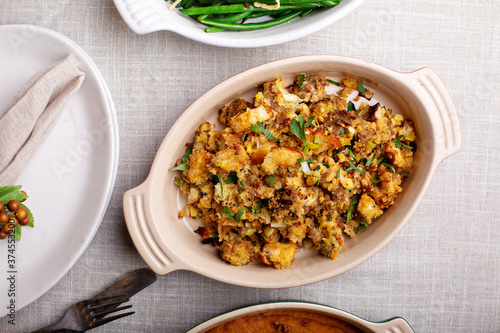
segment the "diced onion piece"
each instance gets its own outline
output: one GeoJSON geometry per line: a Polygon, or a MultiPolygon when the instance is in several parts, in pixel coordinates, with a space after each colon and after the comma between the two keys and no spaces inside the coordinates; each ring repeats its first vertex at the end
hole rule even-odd
{"type": "Polygon", "coordinates": [[[311,171],[307,162],[308,161],[304,161],[300,163],[302,164],[301,165],[300,169],[306,174],[310,174],[311,172],[311,171]]]}
{"type": "Polygon", "coordinates": [[[183,0],[178,0],[174,1],[169,7],[168,10],[172,10],[175,9],[176,5],[182,1],[183,0]]]}
{"type": "Polygon", "coordinates": [[[255,1],[253,5],[256,7],[263,8],[271,10],[275,9],[279,9],[280,7],[280,0],[276,0],[276,4],[271,6],[263,3],[256,2],[255,1]]]}
{"type": "Polygon", "coordinates": [[[276,230],[272,227],[266,226],[264,229],[264,233],[268,238],[271,234],[272,236],[272,233],[276,230]]]}
{"type": "Polygon", "coordinates": [[[283,222],[272,222],[271,225],[271,227],[275,228],[286,227],[286,224],[283,222]]]}

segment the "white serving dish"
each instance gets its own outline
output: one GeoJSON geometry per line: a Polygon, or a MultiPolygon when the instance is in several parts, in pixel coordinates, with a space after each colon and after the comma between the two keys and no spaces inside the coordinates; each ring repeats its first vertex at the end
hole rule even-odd
{"type": "Polygon", "coordinates": [[[186,333],[202,333],[214,328],[222,324],[244,316],[255,315],[259,313],[276,310],[296,310],[307,311],[325,315],[342,320],[365,332],[374,333],[414,333],[414,331],[405,319],[400,317],[396,317],[380,322],[372,322],[345,311],[335,308],[319,304],[299,302],[278,302],[276,303],[270,303],[251,306],[232,311],[213,318],[191,329],[186,333]]]}
{"type": "MultiPolygon", "coordinates": [[[[57,283],[75,264],[89,246],[103,219],[114,188],[119,158],[119,135],[115,107],[107,85],[94,62],[84,50],[72,40],[55,31],[34,25],[0,25],[0,118],[11,99],[28,80],[39,71],[65,58],[71,53],[79,62],[78,68],[86,74],[80,90],[69,98],[55,127],[33,155],[16,182],[29,194],[26,204],[34,214],[34,228],[23,228],[21,241],[15,243],[15,252],[6,240],[0,242],[0,252],[5,256],[5,260],[0,260],[0,271],[15,274],[15,310],[20,310],[40,297],[57,283]],[[7,256],[8,249],[16,264],[12,267],[8,266],[7,256]],[[58,208],[54,209],[55,202],[58,208]]],[[[0,294],[0,318],[13,313],[6,305],[13,299],[6,291],[0,294]]],[[[0,282],[0,290],[8,291],[10,283],[4,277],[0,282]]]]}
{"type": "Polygon", "coordinates": [[[441,161],[459,151],[461,147],[461,134],[457,114],[447,90],[436,74],[428,67],[409,73],[399,73],[375,64],[366,63],[358,59],[331,55],[310,55],[279,60],[249,69],[220,83],[198,98],[179,118],[171,128],[158,150],[149,175],[143,184],[126,192],[123,199],[126,223],[134,244],[145,261],[157,274],[164,275],[175,270],[189,270],[217,280],[236,285],[261,288],[279,288],[305,285],[333,277],[357,266],[375,254],[394,238],[408,221],[422,199],[436,168],[441,161]],[[168,171],[185,152],[185,143],[192,142],[195,131],[203,121],[217,122],[218,109],[237,97],[250,98],[255,92],[255,86],[279,76],[291,79],[298,73],[317,73],[338,80],[347,75],[364,78],[365,86],[375,92],[375,97],[384,105],[414,121],[417,134],[417,148],[414,159],[415,170],[404,183],[403,190],[393,206],[371,225],[352,239],[346,239],[346,243],[335,262],[312,251],[302,250],[297,254],[295,262],[287,270],[276,270],[262,264],[254,263],[241,267],[232,266],[219,259],[216,249],[209,245],[203,245],[194,230],[203,222],[185,218],[179,221],[177,212],[184,207],[185,202],[173,181],[177,173],[168,171]]]}
{"type": "Polygon", "coordinates": [[[182,14],[176,10],[168,10],[170,3],[163,0],[114,0],[115,5],[127,25],[137,34],[145,34],[161,30],[171,31],[188,38],[202,43],[224,47],[249,48],[268,46],[284,43],[304,37],[321,30],[341,19],[362,4],[364,0],[343,0],[340,4],[333,8],[319,12],[315,12],[302,19],[298,18],[284,24],[266,29],[251,31],[227,31],[216,33],[204,33],[205,26],[193,19],[182,14]]]}

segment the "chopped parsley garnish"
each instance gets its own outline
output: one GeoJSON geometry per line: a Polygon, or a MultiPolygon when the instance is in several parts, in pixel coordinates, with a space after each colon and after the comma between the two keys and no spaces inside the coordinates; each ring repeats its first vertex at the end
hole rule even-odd
{"type": "Polygon", "coordinates": [[[218,238],[218,232],[212,232],[211,234],[211,238],[218,238]]]}
{"type": "Polygon", "coordinates": [[[346,133],[346,131],[344,127],[341,127],[340,130],[341,135],[345,135],[346,133]]]}
{"type": "Polygon", "coordinates": [[[327,83],[328,82],[334,85],[339,86],[340,86],[340,83],[336,81],[329,79],[327,79],[327,83]]]}
{"type": "Polygon", "coordinates": [[[229,219],[234,222],[235,222],[235,221],[231,213],[227,207],[224,207],[222,210],[222,212],[226,214],[229,219]]]}
{"type": "Polygon", "coordinates": [[[222,177],[222,178],[226,184],[230,184],[235,183],[237,182],[238,178],[236,173],[232,171],[231,173],[230,171],[228,178],[224,179],[224,177],[222,177]]]}
{"type": "Polygon", "coordinates": [[[346,171],[348,171],[353,170],[358,172],[365,175],[366,171],[364,171],[356,167],[356,166],[353,162],[349,161],[348,162],[350,166],[346,171]]]}
{"type": "Polygon", "coordinates": [[[383,165],[391,169],[391,170],[394,174],[396,171],[394,166],[389,163],[383,162],[382,161],[382,165],[383,165]]]}
{"type": "Polygon", "coordinates": [[[183,163],[173,168],[169,169],[169,171],[185,171],[187,166],[187,163],[183,163]]]}
{"type": "Polygon", "coordinates": [[[224,178],[219,174],[217,174],[217,177],[220,185],[221,191],[221,195],[222,199],[224,197],[223,192],[223,182],[224,178]]]}
{"type": "Polygon", "coordinates": [[[353,199],[351,203],[347,213],[346,220],[345,224],[348,225],[351,219],[353,211],[356,206],[358,202],[358,199],[356,198],[354,199],[353,199]]]}
{"type": "Polygon", "coordinates": [[[175,182],[181,189],[183,186],[183,184],[178,177],[175,177],[175,182]]]}
{"type": "Polygon", "coordinates": [[[276,184],[275,183],[276,175],[272,175],[274,176],[267,177],[266,180],[267,184],[272,187],[276,184]]]}
{"type": "Polygon", "coordinates": [[[369,158],[365,164],[366,167],[370,166],[371,164],[374,160],[376,156],[375,153],[370,159],[369,158]]]}
{"type": "Polygon", "coordinates": [[[366,90],[361,81],[358,81],[358,91],[361,93],[365,93],[366,91],[366,90]]]}
{"type": "Polygon", "coordinates": [[[344,154],[349,152],[349,148],[345,148],[345,149],[341,151],[334,155],[334,157],[340,154],[344,154]]]}
{"type": "Polygon", "coordinates": [[[242,221],[241,220],[241,218],[244,213],[244,207],[242,207],[236,214],[234,217],[234,219],[238,222],[242,221]]]}
{"type": "MultiPolygon", "coordinates": [[[[291,127],[290,132],[293,134],[305,143],[306,142],[305,127],[305,123],[304,119],[301,114],[300,116],[299,114],[299,121],[295,120],[294,118],[291,122],[291,127]]],[[[308,122],[309,124],[309,119],[308,122]]]]}
{"type": "Polygon", "coordinates": [[[357,233],[362,230],[368,228],[369,224],[368,225],[367,221],[363,221],[363,223],[359,225],[356,231],[356,233],[357,233]]]}
{"type": "Polygon", "coordinates": [[[339,169],[341,168],[337,169],[336,176],[337,180],[340,176],[341,169],[339,169]]]}
{"type": "Polygon", "coordinates": [[[189,157],[189,156],[192,152],[194,144],[191,144],[181,159],[182,163],[179,165],[173,168],[169,169],[169,171],[185,171],[187,166],[187,161],[189,157]]]}
{"type": "Polygon", "coordinates": [[[353,102],[351,101],[349,101],[348,104],[347,111],[356,111],[356,108],[353,102]]]}
{"type": "Polygon", "coordinates": [[[261,200],[257,203],[256,209],[254,210],[258,211],[260,210],[264,202],[265,201],[261,200]]]}
{"type": "Polygon", "coordinates": [[[233,216],[227,207],[222,208],[222,212],[226,214],[229,219],[234,222],[240,222],[241,220],[241,218],[244,212],[244,207],[243,207],[233,216]]]}
{"type": "Polygon", "coordinates": [[[309,127],[311,125],[315,118],[315,116],[311,116],[311,118],[310,116],[305,124],[305,127],[309,127]]]}
{"type": "Polygon", "coordinates": [[[401,140],[404,136],[405,135],[401,135],[396,138],[397,139],[392,140],[395,144],[397,148],[399,148],[403,147],[411,150],[413,148],[403,143],[401,140]]]}
{"type": "Polygon", "coordinates": [[[354,160],[357,164],[358,161],[354,155],[353,151],[351,150],[349,150],[348,155],[349,156],[354,159],[354,160]]]}
{"type": "Polygon", "coordinates": [[[300,163],[307,162],[309,164],[313,163],[314,159],[313,158],[306,160],[302,158],[300,158],[296,160],[300,163]]]}
{"type": "Polygon", "coordinates": [[[252,124],[250,129],[252,132],[259,133],[263,133],[269,141],[279,141],[278,139],[273,137],[272,133],[266,128],[265,127],[262,123],[258,121],[256,126],[252,124]]]}
{"type": "Polygon", "coordinates": [[[298,77],[298,86],[299,88],[302,87],[303,83],[304,85],[305,78],[305,74],[299,74],[298,77]]]}
{"type": "Polygon", "coordinates": [[[375,184],[382,182],[378,179],[374,178],[373,178],[370,180],[375,184]]]}
{"type": "Polygon", "coordinates": [[[291,127],[289,131],[293,134],[303,142],[303,153],[307,150],[309,146],[309,142],[307,140],[305,132],[305,128],[311,125],[311,124],[315,118],[314,116],[309,117],[306,123],[304,119],[300,114],[298,118],[300,120],[294,119],[292,120],[290,126],[291,127]]]}
{"type": "MultiPolygon", "coordinates": [[[[257,126],[253,124],[251,124],[250,131],[257,133],[261,133],[262,131],[262,129],[258,126],[257,126]]],[[[260,123],[261,122],[257,122],[257,125],[260,123]]]]}

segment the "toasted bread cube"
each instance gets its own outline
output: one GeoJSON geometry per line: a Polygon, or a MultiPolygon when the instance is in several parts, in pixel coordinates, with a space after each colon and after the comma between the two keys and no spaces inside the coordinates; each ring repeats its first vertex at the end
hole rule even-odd
{"type": "Polygon", "coordinates": [[[270,151],[265,157],[263,162],[261,166],[264,171],[268,174],[273,174],[279,166],[287,166],[298,165],[299,162],[297,160],[303,157],[302,153],[298,149],[290,147],[273,147],[270,151]]]}
{"type": "Polygon", "coordinates": [[[288,268],[294,260],[295,258],[296,249],[295,244],[289,243],[281,243],[277,243],[269,244],[264,245],[262,252],[258,254],[260,258],[266,265],[273,265],[277,269],[281,269],[288,268]]]}

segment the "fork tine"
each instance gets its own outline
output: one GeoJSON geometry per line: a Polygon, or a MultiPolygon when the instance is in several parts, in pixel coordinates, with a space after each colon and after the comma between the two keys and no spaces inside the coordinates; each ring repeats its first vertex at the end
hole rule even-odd
{"type": "Polygon", "coordinates": [[[135,313],[134,311],[130,312],[129,312],[113,316],[102,319],[95,320],[89,325],[91,329],[105,324],[118,319],[131,315],[135,313]]]}
{"type": "Polygon", "coordinates": [[[105,308],[109,308],[110,307],[112,308],[117,306],[125,302],[129,302],[129,298],[127,297],[122,299],[114,301],[115,302],[100,303],[96,303],[88,304],[88,306],[87,307],[93,311],[99,311],[105,308]]]}
{"type": "Polygon", "coordinates": [[[95,317],[103,317],[111,313],[112,313],[123,310],[128,309],[132,307],[132,305],[127,305],[125,306],[119,307],[112,309],[104,311],[97,313],[93,313],[91,314],[95,317]]]}

